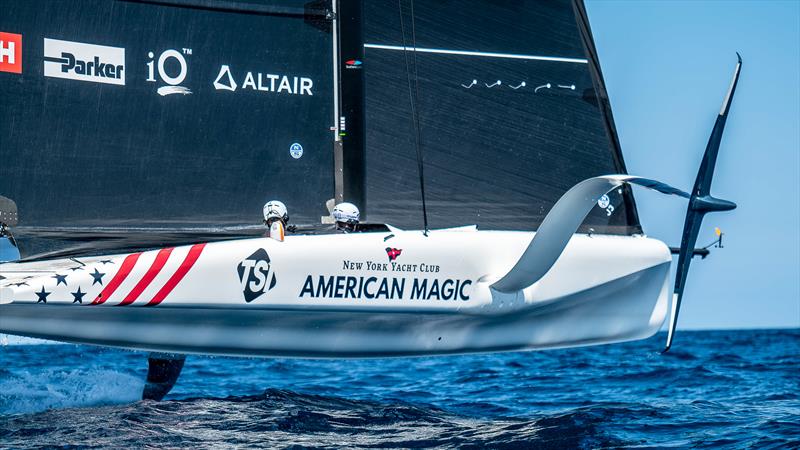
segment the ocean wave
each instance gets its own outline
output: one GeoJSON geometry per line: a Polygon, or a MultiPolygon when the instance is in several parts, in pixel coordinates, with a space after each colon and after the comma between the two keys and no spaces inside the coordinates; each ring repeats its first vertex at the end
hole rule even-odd
{"type": "Polygon", "coordinates": [[[41,413],[13,416],[0,429],[0,437],[9,447],[43,445],[41,424],[46,423],[48,437],[59,436],[61,445],[97,446],[102,447],[197,445],[222,447],[246,443],[267,447],[285,447],[290,443],[306,447],[352,447],[367,448],[382,447],[423,448],[439,446],[469,448],[517,448],[521,447],[582,448],[624,445],[623,441],[604,434],[600,428],[603,422],[619,415],[624,408],[591,408],[530,420],[512,418],[483,420],[453,414],[437,408],[398,403],[390,404],[300,393],[269,388],[261,395],[220,398],[196,398],[164,402],[143,401],[125,405],[76,409],[49,410],[41,413]]]}
{"type": "Polygon", "coordinates": [[[140,399],[144,383],[141,378],[111,370],[74,370],[68,371],[44,370],[42,371],[29,371],[4,374],[0,380],[0,414],[16,414],[37,412],[51,409],[128,403],[140,399]]]}
{"type": "Polygon", "coordinates": [[[387,447],[532,448],[676,447],[793,447],[800,441],[797,366],[800,343],[798,332],[756,330],[728,332],[684,332],[678,346],[665,356],[658,353],[664,338],[663,334],[647,340],[616,345],[542,352],[366,360],[310,360],[189,357],[180,380],[166,402],[139,401],[147,366],[145,353],[71,345],[6,346],[0,349],[0,448],[49,447],[55,445],[82,447],[234,447],[383,448],[387,447]]]}

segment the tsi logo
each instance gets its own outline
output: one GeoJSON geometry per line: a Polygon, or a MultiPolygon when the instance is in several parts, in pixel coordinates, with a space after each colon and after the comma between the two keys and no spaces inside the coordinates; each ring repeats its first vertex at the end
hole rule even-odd
{"type": "Polygon", "coordinates": [[[121,48],[66,41],[44,38],[44,76],[51,77],[117,85],[125,85],[125,49],[121,48]]]}
{"type": "Polygon", "coordinates": [[[22,35],[18,34],[0,32],[0,72],[22,73],[22,35]]]}
{"type": "Polygon", "coordinates": [[[147,53],[150,60],[147,64],[148,70],[148,77],[146,81],[151,82],[157,82],[155,71],[157,67],[158,76],[166,85],[158,88],[157,93],[162,96],[177,94],[189,95],[193,91],[183,86],[179,85],[184,82],[187,75],[187,62],[184,55],[192,55],[192,49],[182,48],[182,53],[172,49],[167,50],[161,53],[156,63],[154,59],[155,56],[153,52],[147,53]],[[169,71],[167,66],[171,66],[169,71]]]}
{"type": "Polygon", "coordinates": [[[270,266],[270,259],[267,253],[264,249],[259,249],[247,258],[242,261],[238,266],[238,272],[244,295],[245,301],[249,303],[273,288],[276,284],[276,277],[270,266]]]}

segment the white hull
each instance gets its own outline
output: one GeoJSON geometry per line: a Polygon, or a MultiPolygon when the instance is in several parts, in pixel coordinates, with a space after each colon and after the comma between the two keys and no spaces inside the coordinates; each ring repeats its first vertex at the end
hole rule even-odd
{"type": "Polygon", "coordinates": [[[535,234],[518,232],[442,230],[425,237],[419,231],[316,236],[289,236],[284,243],[268,239],[232,241],[128,255],[81,259],[82,268],[70,260],[0,265],[0,274],[6,277],[0,284],[0,332],[72,342],[165,352],[255,356],[324,357],[370,357],[543,349],[618,342],[648,337],[659,330],[668,311],[670,252],[662,242],[648,238],[574,235],[552,269],[536,283],[514,294],[503,294],[489,287],[512,268],[535,234]],[[85,294],[81,303],[73,303],[79,286],[85,294]],[[389,249],[402,250],[392,262],[389,249]],[[46,292],[46,303],[37,303],[46,292]]]}

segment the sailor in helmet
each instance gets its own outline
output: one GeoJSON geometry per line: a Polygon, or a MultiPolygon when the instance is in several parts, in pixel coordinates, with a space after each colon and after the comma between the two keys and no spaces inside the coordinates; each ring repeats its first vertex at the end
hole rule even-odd
{"type": "Polygon", "coordinates": [[[282,202],[275,200],[271,200],[264,205],[263,209],[264,223],[267,227],[267,232],[266,236],[283,242],[289,218],[287,207],[282,202]]]}
{"type": "Polygon", "coordinates": [[[358,231],[358,227],[360,215],[359,209],[354,204],[345,202],[335,206],[332,212],[332,215],[335,221],[335,229],[340,232],[349,233],[358,231]]]}

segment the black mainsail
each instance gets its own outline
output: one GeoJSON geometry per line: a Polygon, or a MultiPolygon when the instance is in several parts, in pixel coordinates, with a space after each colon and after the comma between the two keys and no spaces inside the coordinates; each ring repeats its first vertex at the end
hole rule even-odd
{"type": "MultiPolygon", "coordinates": [[[[16,232],[25,255],[94,239],[103,234],[126,235],[145,246],[185,239],[238,236],[258,227],[261,205],[271,197],[288,203],[293,222],[318,224],[328,199],[355,201],[370,219],[408,228],[421,227],[420,201],[404,53],[415,50],[415,77],[431,227],[477,224],[483,228],[534,230],[557,199],[573,184],[595,175],[626,172],[586,15],[581,0],[500,2],[481,0],[415,2],[412,17],[410,0],[400,2],[265,0],[121,0],[4,1],[0,32],[20,37],[21,71],[0,73],[0,195],[14,199],[21,216],[16,232]],[[415,39],[401,33],[401,13],[406,24],[415,22],[415,39]]],[[[641,232],[632,196],[627,190],[612,195],[585,220],[584,231],[621,234],[641,232]]]]}
{"type": "MultiPolygon", "coordinates": [[[[421,215],[411,213],[419,208],[411,112],[403,53],[414,50],[409,22],[416,21],[416,53],[421,131],[431,223],[435,228],[475,223],[486,229],[535,229],[560,195],[579,181],[597,175],[626,172],[586,14],[582,1],[536,1],[500,2],[477,0],[414,3],[415,17],[411,18],[411,0],[402,0],[406,36],[402,36],[401,11],[396,3],[366,2],[365,22],[367,91],[367,200],[370,219],[390,222],[402,227],[421,226],[421,215]]],[[[583,230],[601,233],[629,234],[641,231],[632,196],[627,190],[608,199],[614,211],[598,207],[587,219],[583,230]]]]}

